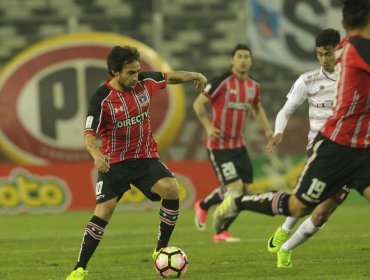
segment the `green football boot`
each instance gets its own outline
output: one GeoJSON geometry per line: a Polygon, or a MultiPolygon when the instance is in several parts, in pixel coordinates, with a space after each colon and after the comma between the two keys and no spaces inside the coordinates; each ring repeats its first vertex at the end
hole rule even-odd
{"type": "Polygon", "coordinates": [[[152,259],[155,263],[155,261],[158,255],[161,250],[159,250],[157,251],[155,247],[152,254],[152,259]]]}
{"type": "Polygon", "coordinates": [[[283,244],[288,240],[290,233],[286,231],[283,230],[280,226],[270,238],[268,241],[267,246],[268,252],[273,253],[277,253],[280,249],[283,244]]]}
{"type": "Polygon", "coordinates": [[[280,268],[288,268],[292,267],[291,258],[292,251],[290,250],[284,250],[280,249],[277,253],[277,267],[280,268]]]}
{"type": "Polygon", "coordinates": [[[65,279],[68,280],[84,280],[87,275],[88,275],[88,271],[84,270],[82,267],[78,267],[76,270],[72,271],[70,275],[65,279]]]}
{"type": "Polygon", "coordinates": [[[236,216],[238,213],[237,205],[236,204],[235,199],[242,195],[241,191],[237,189],[232,189],[227,192],[223,201],[216,209],[214,212],[213,217],[213,226],[215,231],[218,232],[222,231],[225,224],[229,219],[230,218],[236,216]]]}

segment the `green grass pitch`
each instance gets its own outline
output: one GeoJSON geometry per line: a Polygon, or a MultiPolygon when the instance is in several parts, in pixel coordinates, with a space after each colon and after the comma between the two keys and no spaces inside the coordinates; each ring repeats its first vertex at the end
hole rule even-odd
{"type": "MultiPolygon", "coordinates": [[[[282,221],[283,217],[269,217],[253,213],[243,212],[230,229],[235,235],[242,238],[242,242],[216,244],[212,243],[211,212],[206,232],[198,232],[193,224],[194,212],[189,209],[182,211],[170,244],[179,246],[187,253],[190,265],[183,279],[339,279],[370,279],[370,211],[369,204],[364,198],[345,202],[337,211],[321,232],[293,252],[293,269],[277,269],[275,256],[266,252],[266,241],[282,221]]],[[[92,211],[83,211],[52,215],[32,215],[0,216],[0,280],[29,280],[65,279],[74,266],[86,222],[90,219],[92,211]]],[[[158,225],[158,211],[148,211],[116,212],[106,230],[105,235],[88,266],[89,275],[87,280],[124,279],[161,279],[154,270],[151,254],[155,245],[158,225]]]]}

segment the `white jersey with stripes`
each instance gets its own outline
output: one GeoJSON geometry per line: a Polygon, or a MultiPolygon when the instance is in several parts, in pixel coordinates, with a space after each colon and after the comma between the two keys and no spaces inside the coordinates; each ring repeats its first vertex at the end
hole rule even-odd
{"type": "Polygon", "coordinates": [[[333,103],[334,103],[337,80],[337,72],[330,73],[325,71],[321,68],[304,73],[298,78],[287,95],[287,101],[277,115],[275,122],[275,130],[274,134],[283,133],[289,118],[302,103],[307,99],[309,106],[309,116],[310,130],[308,136],[307,150],[311,148],[314,139],[325,123],[328,117],[330,117],[333,113],[333,103]]]}

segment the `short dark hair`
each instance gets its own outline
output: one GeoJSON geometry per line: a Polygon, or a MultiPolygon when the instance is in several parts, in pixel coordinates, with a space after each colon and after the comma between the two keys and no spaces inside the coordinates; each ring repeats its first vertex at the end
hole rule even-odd
{"type": "Polygon", "coordinates": [[[140,61],[140,53],[136,48],[128,46],[114,46],[109,53],[107,59],[108,73],[112,76],[114,75],[113,72],[121,72],[125,64],[131,63],[135,61],[140,61]]]}
{"type": "Polygon", "coordinates": [[[232,57],[234,57],[235,53],[239,50],[245,50],[249,51],[252,56],[252,52],[251,50],[247,45],[243,44],[237,44],[234,48],[232,52],[231,58],[232,57]]]}
{"type": "Polygon", "coordinates": [[[340,41],[340,34],[337,30],[330,28],[323,30],[316,36],[316,47],[331,46],[336,47],[337,45],[340,41]]]}
{"type": "Polygon", "coordinates": [[[363,27],[367,25],[370,19],[370,1],[368,0],[343,0],[342,14],[344,26],[347,29],[352,29],[359,28],[363,27]]]}

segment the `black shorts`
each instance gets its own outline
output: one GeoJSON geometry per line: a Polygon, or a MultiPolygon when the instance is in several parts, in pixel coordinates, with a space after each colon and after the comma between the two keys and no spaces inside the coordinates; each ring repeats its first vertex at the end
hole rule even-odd
{"type": "Polygon", "coordinates": [[[307,205],[313,206],[318,204],[330,197],[334,197],[342,187],[347,186],[358,189],[364,188],[370,184],[370,174],[369,169],[370,153],[370,149],[358,149],[352,148],[338,144],[326,138],[319,134],[315,141],[312,156],[308,158],[307,162],[303,170],[294,193],[300,201],[307,205]]]}
{"type": "Polygon", "coordinates": [[[96,185],[96,203],[98,204],[116,197],[118,201],[127,190],[131,189],[130,184],[134,185],[137,188],[149,199],[153,201],[158,201],[162,198],[151,191],[152,186],[159,180],[166,177],[174,177],[168,168],[164,165],[160,159],[156,158],[149,159],[141,159],[127,160],[117,163],[111,165],[108,173],[98,172],[98,179],[96,185]]]}
{"type": "MultiPolygon", "coordinates": [[[[368,160],[364,165],[363,169],[364,171],[359,174],[358,177],[354,178],[353,183],[350,185],[348,186],[352,189],[354,189],[361,195],[363,195],[365,189],[370,186],[370,160],[368,160]]],[[[370,157],[370,155],[368,152],[368,156],[370,157]]]]}
{"type": "Polygon", "coordinates": [[[208,150],[210,159],[212,163],[221,184],[226,185],[236,181],[240,179],[245,183],[249,184],[253,182],[253,169],[251,160],[247,151],[246,147],[242,147],[233,149],[218,149],[208,150]]]}
{"type": "MultiPolygon", "coordinates": [[[[346,186],[345,186],[341,188],[332,196],[331,195],[331,199],[337,203],[339,205],[343,203],[348,196],[350,191],[350,189],[346,186]]],[[[311,148],[307,150],[307,157],[309,158],[313,153],[313,148],[311,148]]]]}

